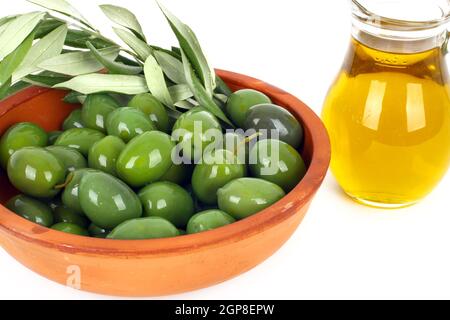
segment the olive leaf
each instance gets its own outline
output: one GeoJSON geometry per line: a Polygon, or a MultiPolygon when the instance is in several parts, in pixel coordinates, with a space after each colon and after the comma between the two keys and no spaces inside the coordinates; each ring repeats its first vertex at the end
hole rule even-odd
{"type": "Polygon", "coordinates": [[[70,78],[56,73],[50,72],[43,72],[43,73],[36,75],[29,75],[23,79],[24,82],[42,87],[44,87],[51,88],[57,84],[67,81],[70,78]]]}
{"type": "Polygon", "coordinates": [[[9,15],[11,16],[7,16],[0,18],[0,26],[2,26],[6,24],[16,18],[19,15],[9,15]]]}
{"type": "Polygon", "coordinates": [[[184,68],[182,62],[169,54],[165,52],[161,51],[154,51],[154,55],[159,64],[163,70],[166,76],[172,81],[177,84],[181,84],[186,83],[186,78],[184,74],[184,68]]]}
{"type": "Polygon", "coordinates": [[[179,101],[174,104],[175,107],[185,110],[189,110],[195,107],[197,105],[190,103],[191,102],[184,100],[186,101],[179,101]]]}
{"type": "Polygon", "coordinates": [[[138,37],[143,41],[146,42],[145,36],[141,26],[138,20],[134,14],[127,9],[122,7],[111,5],[106,4],[104,5],[99,5],[104,14],[113,22],[123,27],[128,29],[134,33],[138,37]]]}
{"type": "Polygon", "coordinates": [[[114,32],[128,45],[138,56],[144,63],[150,55],[152,55],[153,51],[151,47],[146,43],[137,37],[132,33],[122,29],[113,27],[114,32]]]}
{"type": "Polygon", "coordinates": [[[11,77],[7,79],[7,80],[4,84],[0,86],[0,100],[4,99],[7,95],[8,97],[8,92],[10,88],[11,84],[11,77]]]}
{"type": "MultiPolygon", "coordinates": [[[[97,72],[103,69],[104,67],[92,53],[88,51],[84,51],[82,52],[72,52],[59,55],[44,61],[38,65],[39,68],[57,73],[74,76],[97,72]]],[[[108,48],[97,50],[98,54],[106,59],[116,59],[119,53],[119,47],[112,47],[108,48]]]]}
{"type": "Polygon", "coordinates": [[[175,85],[168,88],[170,94],[172,98],[172,101],[178,102],[183,101],[194,96],[189,86],[185,84],[178,84],[180,85],[175,85]]]}
{"type": "Polygon", "coordinates": [[[101,50],[97,50],[90,42],[87,42],[87,45],[90,50],[90,52],[99,64],[107,69],[108,69],[109,73],[114,74],[134,75],[142,73],[143,68],[136,66],[129,66],[125,64],[115,61],[117,55],[113,57],[107,56],[102,54],[101,50]]]}
{"type": "Polygon", "coordinates": [[[196,36],[192,30],[188,26],[182,22],[168,10],[158,1],[157,2],[160,8],[167,19],[179,42],[182,50],[188,59],[195,73],[197,74],[200,81],[206,89],[206,93],[211,97],[215,88],[215,75],[213,70],[209,65],[196,36]]]}
{"type": "Polygon", "coordinates": [[[99,74],[90,74],[88,75],[84,75],[78,76],[66,82],[58,84],[53,88],[66,88],[86,95],[101,92],[113,92],[134,95],[148,92],[148,88],[144,77],[138,76],[121,75],[99,74]]]}
{"type": "Polygon", "coordinates": [[[64,0],[26,0],[29,2],[45,8],[62,14],[72,18],[75,20],[80,22],[89,28],[95,31],[95,28],[83,17],[79,11],[74,8],[71,4],[64,0]]]}
{"type": "Polygon", "coordinates": [[[217,117],[231,126],[233,126],[232,122],[228,118],[218,105],[215,103],[213,99],[206,90],[197,76],[188,59],[186,55],[182,49],[182,58],[187,82],[191,89],[197,101],[201,106],[205,108],[217,117]]]}
{"type": "Polygon", "coordinates": [[[64,24],[62,21],[54,19],[47,19],[42,21],[41,21],[36,28],[35,34],[35,39],[39,39],[47,35],[52,31],[64,24]]]}
{"type": "Polygon", "coordinates": [[[77,104],[82,103],[82,100],[84,100],[86,96],[80,93],[75,91],[72,91],[66,95],[63,99],[64,102],[71,104],[77,104]]]}
{"type": "Polygon", "coordinates": [[[227,97],[228,97],[233,93],[232,91],[224,81],[218,76],[216,76],[216,81],[217,85],[216,90],[217,93],[225,95],[227,97]]]}
{"type": "Polygon", "coordinates": [[[41,69],[37,66],[42,62],[60,54],[62,50],[64,45],[64,41],[68,30],[67,25],[62,25],[34,44],[21,64],[17,70],[13,74],[13,82],[14,82],[32,73],[39,71],[41,69]]]}
{"type": "Polygon", "coordinates": [[[37,25],[41,19],[45,16],[45,13],[38,12],[34,12],[28,14],[22,15],[7,23],[5,28],[0,37],[0,60],[3,60],[6,56],[12,52],[27,38],[37,25]]]}
{"type": "Polygon", "coordinates": [[[66,37],[65,45],[72,47],[77,48],[87,49],[86,42],[88,41],[98,49],[107,48],[116,45],[115,43],[108,41],[88,32],[85,30],[76,30],[70,29],[66,37]]]}
{"type": "Polygon", "coordinates": [[[172,98],[168,89],[164,76],[163,72],[161,68],[158,64],[155,58],[151,55],[149,55],[145,63],[144,68],[145,77],[147,82],[148,87],[150,91],[155,97],[169,108],[174,109],[173,104],[172,98]]]}

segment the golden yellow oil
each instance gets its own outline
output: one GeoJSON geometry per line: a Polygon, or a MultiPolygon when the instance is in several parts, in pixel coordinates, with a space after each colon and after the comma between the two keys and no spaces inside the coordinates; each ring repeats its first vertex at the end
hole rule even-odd
{"type": "Polygon", "coordinates": [[[353,40],[344,65],[325,102],[322,116],[330,135],[332,146],[332,172],[346,193],[355,199],[366,204],[389,208],[407,206],[415,203],[430,193],[446,173],[450,163],[450,91],[448,83],[448,71],[440,48],[413,54],[397,54],[375,50],[353,40]]]}

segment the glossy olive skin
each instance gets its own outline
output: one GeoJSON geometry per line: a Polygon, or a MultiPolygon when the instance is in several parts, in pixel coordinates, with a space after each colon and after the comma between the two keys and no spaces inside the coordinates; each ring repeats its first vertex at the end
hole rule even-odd
{"type": "Polygon", "coordinates": [[[9,128],[2,136],[0,142],[0,163],[2,167],[6,169],[9,159],[14,152],[24,147],[46,147],[48,140],[48,135],[43,129],[36,125],[32,123],[19,123],[9,128]]]}
{"type": "Polygon", "coordinates": [[[171,127],[170,126],[169,117],[165,107],[150,93],[146,93],[137,95],[129,102],[128,107],[135,108],[139,110],[148,116],[154,124],[158,130],[168,133],[171,127]]]}
{"type": "Polygon", "coordinates": [[[88,230],[90,236],[96,238],[101,238],[103,239],[107,237],[107,236],[110,232],[109,230],[102,228],[99,227],[92,223],[89,225],[88,230]]]}
{"type": "Polygon", "coordinates": [[[53,216],[51,208],[49,206],[42,202],[24,195],[18,195],[7,202],[6,207],[12,211],[24,218],[32,222],[40,225],[46,227],[50,227],[53,223],[53,216]]]}
{"type": "Polygon", "coordinates": [[[52,131],[48,133],[48,145],[53,145],[59,137],[63,132],[64,131],[52,131]]]}
{"type": "Polygon", "coordinates": [[[85,128],[85,126],[82,120],[82,113],[81,109],[76,109],[67,117],[63,123],[62,128],[63,131],[66,131],[70,129],[80,128],[85,128]]]}
{"type": "Polygon", "coordinates": [[[108,173],[115,176],[117,175],[116,170],[116,165],[118,157],[126,146],[126,145],[120,138],[113,136],[107,136],[93,145],[89,151],[88,159],[89,167],[95,169],[108,173]]]}
{"type": "Polygon", "coordinates": [[[269,139],[271,140],[262,140],[257,143],[251,151],[250,156],[251,161],[250,168],[251,172],[254,177],[263,179],[274,183],[283,188],[286,193],[290,192],[301,180],[305,175],[307,170],[304,162],[300,154],[291,146],[281,141],[269,139]]]}
{"type": "Polygon", "coordinates": [[[236,220],[225,212],[218,210],[208,210],[195,214],[190,220],[187,227],[187,234],[194,234],[216,229],[230,224],[235,222],[236,220]]]}
{"type": "Polygon", "coordinates": [[[157,217],[146,217],[127,221],[116,227],[107,237],[108,239],[123,240],[135,240],[156,239],[169,238],[179,236],[179,232],[177,228],[167,220],[157,217]]]}
{"type": "Polygon", "coordinates": [[[207,146],[214,142],[214,138],[208,136],[208,134],[212,134],[216,131],[216,135],[221,136],[222,129],[220,123],[214,115],[202,107],[194,107],[194,108],[180,116],[173,128],[172,137],[179,145],[183,150],[183,156],[187,159],[196,160],[200,160],[207,146]],[[195,130],[196,126],[199,129],[195,130]],[[200,143],[196,143],[197,140],[200,143]]]}
{"type": "Polygon", "coordinates": [[[155,131],[156,127],[147,115],[140,111],[134,108],[127,108],[120,108],[111,113],[107,118],[106,123],[106,127],[108,135],[116,136],[120,138],[127,143],[136,137],[144,133],[144,132],[155,131]]]}
{"type": "Polygon", "coordinates": [[[143,188],[139,193],[139,197],[144,208],[144,216],[151,217],[158,217],[166,219],[178,228],[184,228],[194,213],[194,202],[190,194],[183,188],[171,182],[157,182],[143,188]]]}
{"type": "Polygon", "coordinates": [[[247,164],[247,162],[249,151],[249,145],[246,135],[235,132],[226,132],[223,137],[223,148],[233,153],[238,159],[239,163],[243,164],[247,164]]]}
{"type": "Polygon", "coordinates": [[[272,183],[261,179],[249,178],[242,178],[240,179],[234,180],[218,191],[218,199],[219,207],[222,211],[226,212],[234,218],[238,220],[249,217],[269,207],[284,197],[285,193],[280,187],[272,183]]]}
{"type": "Polygon", "coordinates": [[[75,149],[80,152],[83,156],[87,157],[90,148],[97,142],[104,138],[105,136],[104,134],[96,130],[85,128],[81,129],[70,129],[66,131],[59,137],[55,143],[56,146],[64,146],[69,147],[75,149]]]}
{"type": "Polygon", "coordinates": [[[83,155],[76,150],[69,147],[59,146],[50,146],[45,149],[56,157],[63,163],[67,171],[72,172],[79,169],[86,168],[87,166],[87,162],[83,155]]]}
{"type": "Polygon", "coordinates": [[[93,95],[88,95],[86,99],[83,104],[81,116],[82,121],[84,125],[88,128],[97,130],[101,132],[106,133],[106,117],[116,109],[120,107],[116,100],[110,96],[106,94],[91,94],[93,95]]]}
{"type": "Polygon", "coordinates": [[[237,159],[232,152],[225,150],[218,150],[210,157],[205,158],[204,163],[199,164],[195,167],[192,178],[192,186],[195,194],[199,200],[206,204],[212,205],[217,204],[217,191],[231,181],[237,179],[242,178],[246,176],[246,166],[237,162],[237,159]]]}
{"type": "Polygon", "coordinates": [[[77,170],[70,174],[67,178],[70,180],[64,189],[61,199],[63,204],[68,208],[80,215],[84,215],[80,202],[79,197],[79,187],[81,180],[86,173],[93,172],[97,171],[90,169],[80,169],[82,170],[77,170]]]}
{"type": "Polygon", "coordinates": [[[178,165],[177,164],[173,164],[170,168],[159,180],[161,181],[165,181],[174,183],[180,185],[184,185],[189,182],[191,181],[191,179],[193,171],[193,166],[189,165],[182,164],[178,165]]]}
{"type": "Polygon", "coordinates": [[[84,236],[89,236],[89,235],[88,231],[84,228],[83,228],[78,225],[70,223],[63,222],[55,224],[51,228],[51,229],[62,232],[75,235],[84,236]]]}
{"type": "Polygon", "coordinates": [[[229,98],[227,102],[226,110],[229,116],[233,122],[237,127],[243,128],[246,117],[247,111],[252,107],[259,104],[267,103],[271,103],[271,99],[264,94],[255,90],[249,89],[245,89],[234,92],[229,98]]]}
{"type": "Polygon", "coordinates": [[[63,163],[51,153],[42,148],[30,147],[26,147],[15,152],[11,157],[8,163],[8,167],[7,171],[10,182],[20,191],[27,195],[38,198],[50,198],[55,196],[60,191],[55,187],[64,183],[66,175],[66,169],[63,163]]]}
{"type": "Polygon", "coordinates": [[[63,205],[57,207],[53,210],[54,212],[54,223],[61,223],[61,222],[74,224],[79,226],[83,228],[87,228],[89,225],[89,221],[84,217],[80,215],[74,211],[63,205]]]}
{"type": "Polygon", "coordinates": [[[265,138],[271,138],[280,140],[290,145],[297,150],[300,147],[303,140],[304,133],[303,128],[294,116],[287,110],[279,106],[271,104],[261,104],[250,108],[246,115],[246,119],[243,127],[248,130],[253,129],[257,132],[261,132],[265,134],[265,138]],[[276,132],[276,136],[272,134],[272,131],[276,132]]]}
{"type": "Polygon", "coordinates": [[[125,148],[120,155],[117,161],[116,169],[119,177],[128,184],[133,187],[141,187],[153,182],[158,181],[173,164],[171,156],[172,151],[175,146],[169,135],[158,131],[147,132],[132,140],[125,148]]]}
{"type": "Polygon", "coordinates": [[[132,219],[138,218],[142,216],[142,205],[137,195],[122,181],[108,174],[101,172],[88,172],[82,177],[79,189],[79,198],[81,207],[86,215],[93,223],[99,227],[107,229],[112,229],[123,222],[132,219]]]}

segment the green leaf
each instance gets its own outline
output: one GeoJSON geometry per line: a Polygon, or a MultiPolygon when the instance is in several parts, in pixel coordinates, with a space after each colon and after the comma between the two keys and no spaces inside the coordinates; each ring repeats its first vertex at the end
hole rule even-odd
{"type": "Polygon", "coordinates": [[[3,86],[11,77],[14,72],[22,62],[29,51],[32,45],[34,38],[34,34],[32,33],[11,53],[0,63],[0,86],[3,86]]]}
{"type": "Polygon", "coordinates": [[[144,66],[144,72],[148,87],[151,93],[160,101],[168,107],[174,109],[173,102],[166,83],[163,72],[161,68],[155,58],[151,54],[147,59],[144,66]]]}
{"type": "Polygon", "coordinates": [[[138,20],[134,14],[127,9],[119,6],[104,4],[106,5],[99,5],[104,14],[113,22],[121,26],[130,30],[143,41],[146,42],[145,36],[141,26],[138,20]]]}
{"type": "Polygon", "coordinates": [[[56,85],[60,83],[62,83],[68,80],[69,79],[67,76],[63,76],[58,74],[46,72],[38,75],[29,75],[25,78],[22,80],[25,82],[42,87],[51,88],[56,85]]]}
{"type": "Polygon", "coordinates": [[[66,37],[65,45],[72,47],[77,48],[87,49],[86,42],[88,41],[92,43],[97,49],[108,48],[112,46],[117,45],[115,43],[102,39],[92,34],[85,31],[79,30],[74,30],[70,29],[66,37]]]}
{"type": "Polygon", "coordinates": [[[18,69],[14,72],[13,77],[13,83],[20,79],[32,73],[39,71],[41,69],[37,66],[44,61],[60,54],[62,50],[64,45],[64,41],[67,33],[67,25],[62,25],[34,44],[21,64],[18,69]]]}
{"type": "Polygon", "coordinates": [[[71,4],[64,0],[27,0],[27,1],[37,5],[45,8],[62,14],[72,18],[80,22],[91,29],[95,30],[95,28],[83,17],[79,11],[74,8],[71,4]]]}
{"type": "Polygon", "coordinates": [[[185,110],[189,110],[195,107],[196,105],[193,104],[188,101],[184,100],[186,101],[179,101],[174,104],[175,107],[185,110]]]}
{"type": "Polygon", "coordinates": [[[114,32],[134,51],[143,62],[145,62],[150,55],[152,55],[153,51],[149,45],[137,37],[133,34],[125,30],[113,27],[114,32]]]}
{"type": "Polygon", "coordinates": [[[168,10],[157,1],[160,8],[164,14],[172,28],[180,44],[182,50],[188,59],[193,69],[206,89],[207,94],[212,98],[213,91],[216,85],[215,82],[215,75],[213,70],[209,65],[196,36],[192,30],[188,26],[182,22],[168,10]]]}
{"type": "Polygon", "coordinates": [[[34,12],[20,16],[9,22],[4,30],[0,36],[0,60],[2,60],[13,51],[27,38],[37,25],[41,19],[45,16],[45,13],[38,12],[34,12]]]}
{"type": "Polygon", "coordinates": [[[191,89],[197,101],[200,105],[208,110],[217,117],[225,122],[231,126],[233,126],[232,122],[231,122],[209,94],[203,86],[201,82],[198,78],[193,69],[186,55],[182,49],[182,56],[187,82],[191,89]]]}
{"type": "Polygon", "coordinates": [[[38,25],[35,32],[36,32],[35,39],[39,39],[46,36],[47,35],[52,31],[64,24],[64,22],[54,19],[47,19],[42,21],[38,24],[38,25]]]}
{"type": "Polygon", "coordinates": [[[168,88],[168,89],[173,101],[177,102],[185,100],[190,98],[194,96],[189,86],[185,84],[178,84],[180,85],[175,85],[168,88]]]}
{"type": "Polygon", "coordinates": [[[15,19],[18,15],[9,15],[11,16],[6,16],[2,18],[0,18],[0,26],[2,26],[15,19]]]}
{"type": "MultiPolygon", "coordinates": [[[[84,51],[82,52],[73,52],[59,55],[44,61],[37,66],[40,68],[46,70],[68,75],[73,76],[98,72],[104,68],[102,64],[98,62],[95,56],[90,51],[84,51]]],[[[119,53],[119,47],[112,47],[98,50],[98,54],[106,58],[115,59],[119,53]]]]}
{"type": "Polygon", "coordinates": [[[186,78],[184,72],[184,68],[182,62],[170,55],[162,51],[154,51],[154,55],[165,74],[170,80],[177,84],[181,84],[186,83],[186,78]]]}
{"type": "Polygon", "coordinates": [[[216,76],[216,81],[217,85],[216,90],[217,93],[222,94],[228,97],[233,93],[226,83],[218,76],[216,76]]]}
{"type": "Polygon", "coordinates": [[[90,74],[88,75],[84,75],[78,76],[66,82],[54,86],[54,88],[64,88],[73,90],[83,94],[90,94],[102,92],[113,92],[134,95],[148,92],[148,88],[145,79],[139,76],[118,75],[100,74],[90,74]]]}
{"type": "Polygon", "coordinates": [[[84,100],[86,96],[78,92],[72,91],[66,95],[63,99],[64,102],[71,104],[77,104],[82,103],[82,100],[84,100]]]}
{"type": "Polygon", "coordinates": [[[0,100],[4,99],[7,95],[8,97],[8,92],[11,86],[11,76],[4,84],[0,86],[0,100]]]}
{"type": "Polygon", "coordinates": [[[109,73],[114,74],[134,75],[142,73],[143,68],[134,66],[129,66],[119,62],[114,61],[118,56],[113,57],[105,56],[101,51],[96,49],[92,44],[88,42],[87,45],[91,53],[95,58],[98,63],[108,69],[109,73]]]}

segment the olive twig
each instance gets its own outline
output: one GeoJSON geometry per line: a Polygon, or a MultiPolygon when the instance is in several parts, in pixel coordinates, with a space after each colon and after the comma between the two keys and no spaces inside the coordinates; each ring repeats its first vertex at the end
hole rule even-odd
{"type": "Polygon", "coordinates": [[[63,184],[57,185],[53,188],[57,190],[63,189],[69,184],[70,184],[74,177],[74,173],[72,172],[70,172],[65,181],[63,184]]]}

